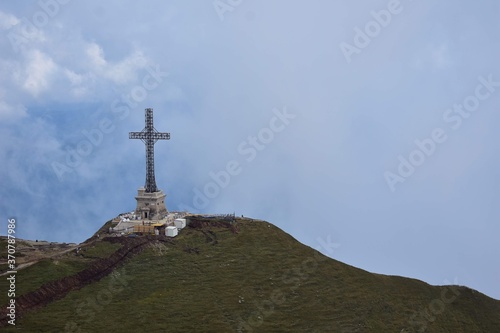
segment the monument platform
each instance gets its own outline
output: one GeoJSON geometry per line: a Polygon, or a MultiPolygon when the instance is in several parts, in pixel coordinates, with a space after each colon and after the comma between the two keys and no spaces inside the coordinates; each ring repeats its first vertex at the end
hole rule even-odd
{"type": "Polygon", "coordinates": [[[142,219],[155,220],[160,220],[164,218],[168,213],[166,208],[165,201],[166,195],[160,190],[151,193],[147,193],[144,187],[140,187],[138,191],[138,195],[134,198],[137,200],[137,207],[135,211],[136,215],[142,219]]]}

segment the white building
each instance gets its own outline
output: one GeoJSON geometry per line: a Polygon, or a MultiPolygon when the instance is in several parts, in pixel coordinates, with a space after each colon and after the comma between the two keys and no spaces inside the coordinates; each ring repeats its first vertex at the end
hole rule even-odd
{"type": "Polygon", "coordinates": [[[175,227],[180,230],[180,229],[184,229],[182,228],[186,227],[186,219],[184,218],[178,218],[174,220],[175,227]]]}
{"type": "Polygon", "coordinates": [[[178,235],[178,231],[177,227],[173,226],[167,226],[165,230],[165,235],[169,237],[174,237],[178,235]]]}

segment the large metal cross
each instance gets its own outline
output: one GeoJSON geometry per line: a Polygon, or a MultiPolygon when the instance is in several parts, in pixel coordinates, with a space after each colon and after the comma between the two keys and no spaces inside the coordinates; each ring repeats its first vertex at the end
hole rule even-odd
{"type": "Polygon", "coordinates": [[[154,128],[153,123],[153,109],[148,107],[145,111],[145,128],[140,132],[129,132],[129,139],[141,139],[145,143],[146,149],[146,174],[145,193],[153,193],[158,191],[156,184],[155,178],[154,165],[154,144],[159,140],[170,140],[170,133],[163,133],[159,132],[154,128]]]}

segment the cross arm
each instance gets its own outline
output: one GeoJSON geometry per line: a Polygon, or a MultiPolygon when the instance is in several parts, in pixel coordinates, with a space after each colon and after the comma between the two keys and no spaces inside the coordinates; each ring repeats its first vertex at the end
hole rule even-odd
{"type": "Polygon", "coordinates": [[[146,132],[129,132],[129,139],[142,139],[140,140],[146,139],[165,140],[169,140],[170,138],[170,133],[152,132],[154,133],[146,132]]]}
{"type": "Polygon", "coordinates": [[[141,132],[129,132],[129,139],[144,139],[145,137],[145,133],[141,132]]]}
{"type": "Polygon", "coordinates": [[[166,133],[156,132],[157,133],[153,133],[152,136],[153,139],[164,140],[169,140],[170,138],[170,133],[166,133]]]}

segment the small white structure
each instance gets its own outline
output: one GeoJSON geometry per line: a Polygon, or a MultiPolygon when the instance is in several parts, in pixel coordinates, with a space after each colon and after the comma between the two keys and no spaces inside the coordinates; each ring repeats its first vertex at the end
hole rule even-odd
{"type": "Polygon", "coordinates": [[[184,229],[182,228],[186,227],[186,219],[182,218],[178,218],[174,220],[175,227],[178,229],[184,229]]]}
{"type": "Polygon", "coordinates": [[[165,235],[169,237],[174,237],[178,235],[178,231],[177,227],[173,226],[167,226],[165,230],[165,235]]]}

